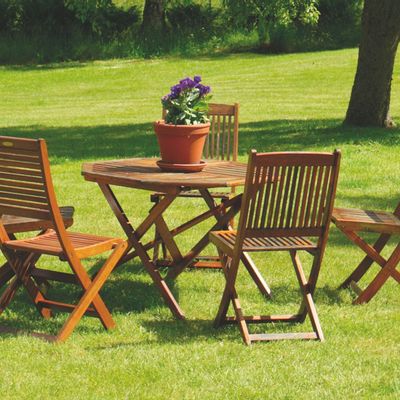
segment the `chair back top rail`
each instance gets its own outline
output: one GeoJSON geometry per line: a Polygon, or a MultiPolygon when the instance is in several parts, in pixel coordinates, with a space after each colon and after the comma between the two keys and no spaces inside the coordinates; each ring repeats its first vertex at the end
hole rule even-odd
{"type": "Polygon", "coordinates": [[[278,236],[309,236],[322,237],[329,224],[337,183],[340,158],[340,152],[328,153],[295,152],[269,153],[257,153],[253,150],[250,154],[238,231],[247,237],[278,236]]]}

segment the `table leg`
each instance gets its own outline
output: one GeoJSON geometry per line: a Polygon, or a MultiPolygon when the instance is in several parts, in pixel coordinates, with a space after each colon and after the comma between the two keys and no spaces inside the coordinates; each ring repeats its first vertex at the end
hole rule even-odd
{"type": "Polygon", "coordinates": [[[156,267],[150,258],[145,248],[139,240],[155,222],[176,197],[176,195],[167,195],[151,210],[149,215],[140,225],[135,231],[126,215],[111,189],[109,185],[99,183],[99,186],[111,208],[128,238],[130,246],[127,251],[133,248],[135,252],[139,257],[154,283],[159,290],[166,303],[175,317],[179,319],[185,319],[184,315],[180,307],[169,288],[156,267]]]}
{"type": "Polygon", "coordinates": [[[209,233],[214,230],[220,230],[225,229],[229,222],[240,209],[240,202],[239,197],[231,200],[231,206],[229,210],[218,217],[218,219],[216,223],[200,240],[182,259],[182,261],[177,264],[172,268],[168,271],[167,278],[171,279],[175,279],[182,271],[192,263],[194,258],[209,244],[209,233]]]}

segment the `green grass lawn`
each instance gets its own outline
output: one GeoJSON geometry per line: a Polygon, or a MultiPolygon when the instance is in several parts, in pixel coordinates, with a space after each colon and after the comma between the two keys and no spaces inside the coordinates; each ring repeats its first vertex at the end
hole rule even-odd
{"type": "MultiPolygon", "coordinates": [[[[0,333],[0,391],[2,399],[315,399],[398,399],[400,395],[400,287],[392,278],[368,305],[352,306],[353,292],[336,288],[362,258],[362,253],[347,241],[336,228],[332,229],[315,297],[326,339],[325,343],[298,341],[254,344],[250,348],[243,345],[237,327],[229,327],[216,330],[212,327],[224,282],[222,273],[210,271],[187,271],[180,276],[172,288],[187,317],[186,321],[175,321],[137,259],[113,272],[102,293],[117,322],[116,330],[105,332],[97,319],[84,318],[68,341],[61,345],[49,344],[26,334],[0,333]]],[[[391,130],[347,128],[341,125],[346,109],[355,71],[357,56],[356,49],[329,52],[268,56],[246,54],[196,59],[130,60],[29,67],[0,67],[0,134],[44,138],[48,141],[54,179],[60,204],[73,204],[76,209],[74,229],[85,232],[124,236],[97,186],[84,181],[80,174],[82,161],[157,155],[158,149],[151,122],[160,116],[160,97],[168,92],[170,86],[186,75],[200,74],[213,90],[213,102],[240,102],[240,159],[245,161],[250,148],[260,151],[308,150],[327,151],[342,149],[342,161],[336,205],[393,210],[400,198],[400,128],[391,130]]],[[[240,273],[238,289],[246,313],[296,312],[299,299],[294,272],[288,254],[273,254],[255,256],[256,262],[272,287],[274,299],[267,302],[259,295],[245,272],[240,273]]],[[[65,314],[59,314],[51,321],[41,320],[22,289],[16,299],[0,318],[0,326],[56,334],[65,319],[65,314]]],[[[117,193],[134,223],[139,222],[150,208],[149,192],[118,189],[117,193]]],[[[194,200],[181,200],[169,211],[167,221],[172,226],[205,207],[194,200]]],[[[392,95],[392,116],[400,122],[400,64],[398,60],[394,77],[392,95]]],[[[187,249],[207,226],[200,226],[179,241],[187,249]]],[[[55,284],[54,290],[71,297],[80,293],[77,288],[59,288],[55,284]]],[[[46,258],[45,265],[57,269],[66,268],[60,262],[46,258]]],[[[289,329],[278,325],[265,327],[274,332],[289,329]]],[[[376,266],[363,284],[378,271],[376,266]]],[[[294,326],[294,330],[304,330],[305,326],[294,326]]],[[[393,248],[394,240],[386,253],[393,248]]]]}

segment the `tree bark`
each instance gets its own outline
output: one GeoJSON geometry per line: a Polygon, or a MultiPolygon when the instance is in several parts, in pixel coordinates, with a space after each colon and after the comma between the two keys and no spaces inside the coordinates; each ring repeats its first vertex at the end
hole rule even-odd
{"type": "Polygon", "coordinates": [[[345,123],[360,126],[392,126],[393,124],[389,115],[389,110],[392,78],[395,58],[400,36],[400,0],[365,0],[362,18],[362,34],[359,49],[358,64],[349,104],[346,116],[345,123]]]}
{"type": "Polygon", "coordinates": [[[165,29],[165,0],[145,0],[145,3],[143,13],[143,17],[140,31],[144,36],[148,36],[157,37],[162,35],[165,29]]]}

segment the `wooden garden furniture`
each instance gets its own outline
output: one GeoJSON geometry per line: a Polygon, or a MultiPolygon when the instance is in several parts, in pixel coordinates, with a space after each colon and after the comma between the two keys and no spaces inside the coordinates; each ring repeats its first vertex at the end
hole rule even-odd
{"type": "Polygon", "coordinates": [[[328,232],[335,194],[339,170],[340,152],[328,153],[257,153],[253,150],[250,155],[238,226],[237,230],[223,230],[210,233],[210,239],[225,256],[225,269],[226,283],[215,322],[216,326],[226,323],[238,323],[244,343],[249,344],[255,341],[264,341],[284,339],[314,339],[325,340],[322,331],[313,299],[313,295],[328,237],[328,232]],[[243,252],[263,252],[266,251],[289,251],[303,298],[299,313],[292,315],[244,315],[240,303],[235,284],[237,279],[239,265],[243,252]],[[301,333],[253,334],[249,332],[248,323],[277,322],[303,322],[308,314],[314,332],[301,333]],[[309,278],[307,279],[298,255],[298,251],[306,251],[314,257],[309,278]],[[231,301],[235,317],[226,317],[231,301]]]}
{"type": "MultiPolygon", "coordinates": [[[[164,242],[171,256],[171,267],[168,271],[167,278],[174,279],[188,266],[209,243],[209,229],[187,254],[182,253],[174,239],[176,235],[181,234],[200,223],[210,218],[216,218],[211,230],[225,229],[229,226],[229,222],[238,211],[240,207],[240,195],[233,197],[222,203],[218,203],[213,199],[209,189],[225,187],[230,188],[245,184],[246,164],[230,161],[221,161],[213,160],[209,162],[203,171],[194,173],[162,172],[156,163],[157,159],[153,158],[136,158],[123,160],[106,161],[83,164],[82,173],[86,180],[96,182],[100,188],[128,238],[130,251],[121,262],[126,262],[134,257],[138,256],[175,317],[184,318],[183,313],[157,266],[148,253],[156,244],[164,242]],[[111,188],[112,185],[159,192],[164,194],[158,203],[153,207],[140,225],[135,229],[126,214],[111,188]],[[163,214],[180,194],[191,190],[197,190],[209,206],[209,210],[173,229],[169,228],[163,214]],[[143,243],[143,237],[152,226],[156,226],[159,233],[159,237],[148,243],[143,243]]],[[[269,288],[254,264],[248,256],[244,253],[243,262],[262,293],[266,295],[270,294],[269,288]]]]}
{"type": "MultiPolygon", "coordinates": [[[[211,125],[210,129],[210,133],[207,138],[203,153],[205,159],[237,161],[238,151],[239,121],[239,103],[229,104],[223,104],[211,103],[209,106],[209,116],[211,125]]],[[[221,268],[221,264],[218,256],[203,255],[199,255],[190,266],[196,268],[221,268]]],[[[163,254],[162,258],[159,257],[159,245],[155,245],[153,259],[160,265],[169,266],[165,244],[161,243],[163,254]]],[[[232,187],[230,191],[226,192],[216,191],[210,191],[212,198],[223,202],[233,197],[236,187],[232,187]]],[[[205,199],[197,189],[180,193],[179,197],[194,198],[205,199]]],[[[156,204],[160,201],[164,194],[160,192],[150,194],[150,201],[156,204]]],[[[163,110],[163,118],[165,118],[165,110],[163,110]]]]}
{"type": "Polygon", "coordinates": [[[400,242],[399,240],[392,253],[387,259],[382,256],[381,253],[391,237],[400,238],[400,202],[393,213],[387,212],[355,209],[335,208],[332,215],[332,220],[339,229],[355,244],[366,253],[366,256],[348,278],[342,283],[341,287],[346,287],[351,286],[359,296],[354,301],[355,304],[367,303],[379,290],[387,280],[391,277],[400,283],[400,272],[396,269],[400,262],[400,242]],[[360,279],[364,276],[371,266],[375,261],[381,268],[378,273],[368,286],[362,291],[357,284],[360,279]],[[359,236],[359,232],[371,232],[378,233],[379,237],[372,246],[359,236]]]}
{"type": "MultiPolygon", "coordinates": [[[[46,220],[10,215],[2,215],[0,218],[7,233],[11,239],[16,239],[16,234],[30,232],[39,231],[39,235],[43,233],[48,229],[53,228],[52,220],[46,220]]],[[[15,275],[9,263],[7,261],[0,269],[0,288],[2,287],[15,275]]],[[[73,225],[73,218],[74,208],[70,206],[66,206],[64,207],[60,207],[60,210],[66,229],[73,225]]],[[[37,280],[41,280],[40,275],[46,275],[48,280],[52,278],[51,272],[34,267],[31,274],[36,277],[37,280]]],[[[2,157],[7,155],[4,153],[0,153],[0,166],[9,166],[8,159],[2,157]]]]}
{"type": "MultiPolygon", "coordinates": [[[[0,247],[15,275],[1,297],[1,311],[9,304],[19,287],[23,286],[41,315],[46,318],[50,317],[53,309],[70,312],[70,315],[54,340],[63,341],[67,339],[84,314],[99,318],[104,327],[108,329],[116,326],[110,313],[99,294],[108,276],[127,249],[127,242],[122,239],[67,232],[56,199],[51,177],[46,144],[43,139],[36,140],[7,137],[0,137],[0,152],[2,160],[7,160],[7,164],[0,163],[0,215],[10,215],[18,217],[52,221],[52,228],[37,236],[23,239],[13,239],[7,231],[1,218],[0,223],[0,247]],[[57,257],[68,263],[72,270],[71,281],[75,280],[81,285],[83,292],[78,304],[69,304],[49,299],[39,288],[32,274],[32,270],[40,256],[44,254],[57,257]],[[111,253],[92,281],[80,260],[110,251],[111,253]]],[[[69,274],[62,274],[64,278],[69,274]]]]}

